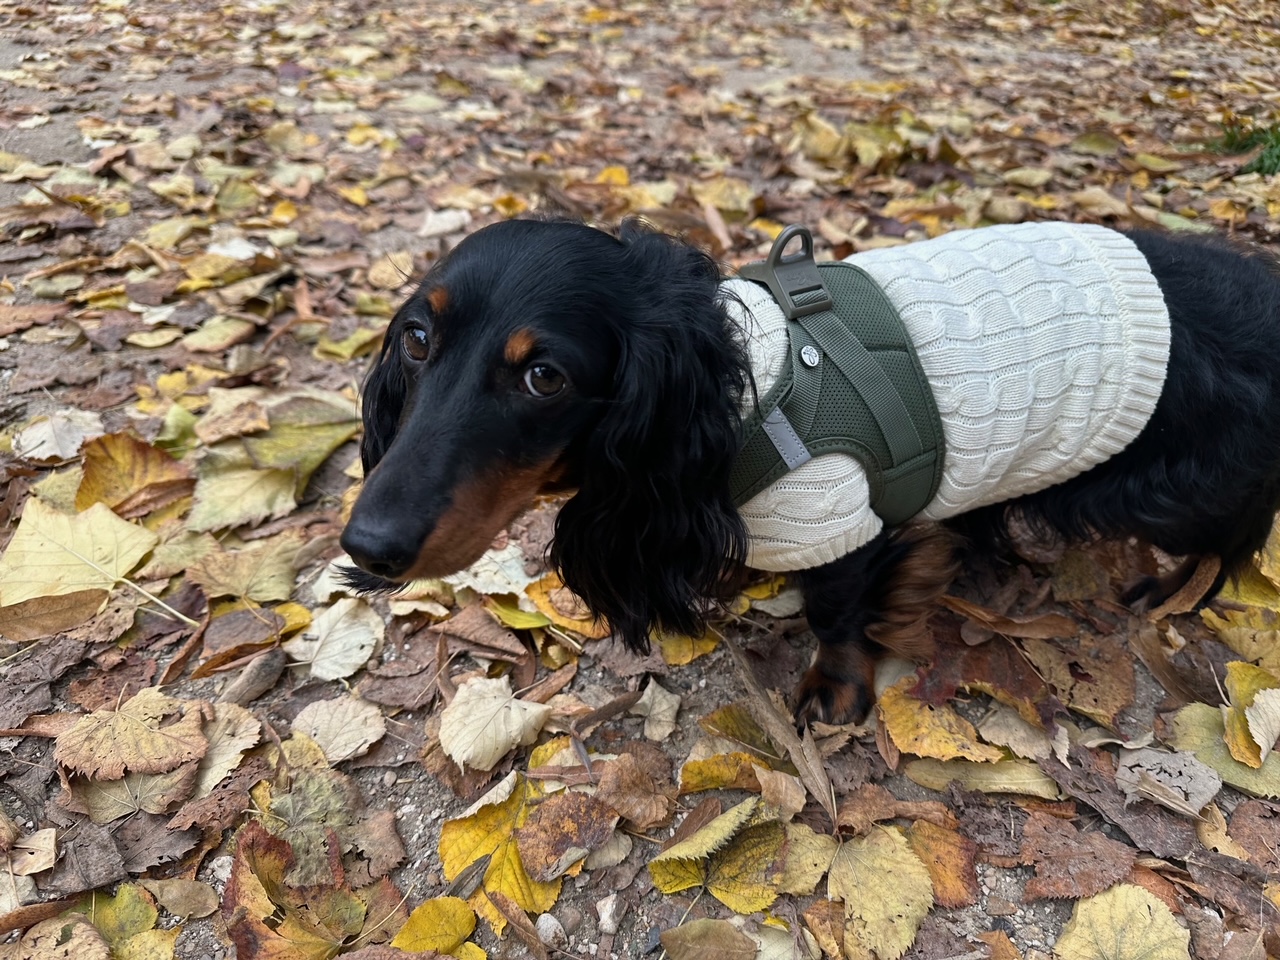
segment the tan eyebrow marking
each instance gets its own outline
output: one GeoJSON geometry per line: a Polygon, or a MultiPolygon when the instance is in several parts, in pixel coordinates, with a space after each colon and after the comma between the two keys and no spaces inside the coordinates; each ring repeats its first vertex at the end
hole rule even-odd
{"type": "Polygon", "coordinates": [[[504,351],[504,358],[513,365],[518,365],[527,359],[532,352],[535,345],[535,339],[532,331],[525,329],[516,330],[508,339],[504,351]]]}
{"type": "Polygon", "coordinates": [[[426,298],[434,313],[439,314],[443,312],[448,305],[449,297],[448,291],[443,287],[437,286],[428,293],[426,298]]]}

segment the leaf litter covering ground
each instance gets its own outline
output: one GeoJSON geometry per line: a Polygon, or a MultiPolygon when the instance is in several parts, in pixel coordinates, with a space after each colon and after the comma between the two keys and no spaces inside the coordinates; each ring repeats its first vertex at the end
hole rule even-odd
{"type": "Polygon", "coordinates": [[[646,660],[620,650],[541,563],[552,506],[516,524],[471,571],[374,604],[344,594],[333,577],[342,512],[353,496],[357,381],[409,279],[475,227],[532,210],[611,220],[637,212],[736,263],[758,256],[786,221],[812,224],[828,256],[981,224],[1047,218],[1235,232],[1266,243],[1280,231],[1280,181],[1215,148],[1225,125],[1275,123],[1280,16],[1266,1],[1030,4],[983,1],[740,6],[736,4],[445,3],[0,3],[0,384],[0,637],[0,899],[1,957],[336,957],[531,955],[781,957],[1259,958],[1280,953],[1280,759],[1280,546],[1271,545],[1242,583],[1198,615],[1192,593],[1142,619],[1113,602],[1120,582],[1167,561],[1130,545],[1066,551],[1025,543],[1015,565],[971,570],[931,619],[941,653],[931,669],[890,664],[872,724],[795,733],[782,699],[809,652],[795,589],[780,577],[755,582],[707,637],[662,637],[646,660]]]}

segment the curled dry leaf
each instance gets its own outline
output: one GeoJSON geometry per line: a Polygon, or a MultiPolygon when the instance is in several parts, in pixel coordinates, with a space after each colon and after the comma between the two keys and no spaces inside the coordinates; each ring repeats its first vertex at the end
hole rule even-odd
{"type": "Polygon", "coordinates": [[[1170,752],[1147,748],[1135,750],[1122,750],[1115,777],[1117,786],[1124,790],[1128,802],[1138,798],[1146,798],[1187,817],[1198,818],[1200,811],[1221,791],[1222,779],[1212,768],[1187,752],[1170,752]]]}
{"type": "Polygon", "coordinates": [[[515,697],[508,677],[495,678],[473,678],[460,685],[453,700],[442,712],[439,739],[444,752],[461,767],[489,771],[514,747],[532,743],[553,712],[550,706],[522,701],[515,697]]]}

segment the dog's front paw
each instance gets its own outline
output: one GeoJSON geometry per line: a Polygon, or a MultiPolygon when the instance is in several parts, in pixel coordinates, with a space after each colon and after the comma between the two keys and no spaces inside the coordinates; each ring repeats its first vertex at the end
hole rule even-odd
{"type": "Polygon", "coordinates": [[[831,676],[824,672],[815,664],[806,673],[795,691],[795,715],[798,723],[821,722],[829,724],[839,724],[860,722],[867,716],[874,702],[870,684],[861,678],[840,678],[831,676]]]}

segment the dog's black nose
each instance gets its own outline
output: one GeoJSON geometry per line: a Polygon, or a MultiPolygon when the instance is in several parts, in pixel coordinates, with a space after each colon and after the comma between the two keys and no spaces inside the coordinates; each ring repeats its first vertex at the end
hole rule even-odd
{"type": "Polygon", "coordinates": [[[394,529],[382,529],[375,525],[361,522],[354,517],[344,530],[340,538],[342,548],[360,568],[376,576],[389,580],[397,580],[411,569],[417,558],[416,546],[408,544],[394,529]]]}

